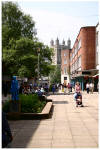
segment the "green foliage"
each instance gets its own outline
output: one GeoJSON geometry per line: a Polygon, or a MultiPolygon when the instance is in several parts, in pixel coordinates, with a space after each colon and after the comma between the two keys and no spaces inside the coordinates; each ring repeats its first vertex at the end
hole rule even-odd
{"type": "Polygon", "coordinates": [[[33,77],[37,77],[37,73],[36,70],[38,67],[38,54],[37,50],[40,49],[39,64],[39,65],[41,69],[39,71],[42,77],[43,76],[48,76],[52,68],[51,64],[52,60],[51,58],[53,54],[53,50],[51,49],[47,46],[40,42],[38,42],[38,40],[36,37],[36,33],[34,32],[35,28],[35,23],[32,19],[32,17],[23,13],[17,4],[18,3],[7,2],[3,2],[2,5],[2,63],[2,71],[3,75],[10,75],[12,76],[13,74],[17,76],[25,77],[29,77],[29,78],[33,77]],[[47,60],[49,61],[44,61],[47,60]]]}
{"type": "Polygon", "coordinates": [[[49,90],[51,93],[52,89],[52,84],[50,84],[49,90]]]}
{"type": "Polygon", "coordinates": [[[24,77],[25,76],[29,77],[31,73],[29,69],[27,67],[23,65],[21,65],[21,66],[18,70],[18,74],[20,77],[24,77]]]}
{"type": "Polygon", "coordinates": [[[7,113],[9,112],[10,105],[10,101],[8,100],[7,99],[3,106],[3,111],[7,113]]]}
{"type": "MultiPolygon", "coordinates": [[[[46,104],[46,101],[40,101],[38,95],[34,94],[35,95],[29,94],[31,95],[26,95],[22,94],[24,95],[19,95],[19,97],[21,104],[21,112],[28,113],[40,113],[46,104]]],[[[7,100],[4,105],[3,107],[3,111],[5,112],[9,112],[10,101],[7,100]]]]}
{"type": "Polygon", "coordinates": [[[21,105],[21,112],[27,112],[25,113],[29,112],[32,113],[30,112],[37,113],[41,112],[43,108],[46,103],[46,101],[41,102],[36,94],[32,95],[32,94],[28,95],[20,95],[21,105]]]}
{"type": "Polygon", "coordinates": [[[50,75],[50,82],[51,84],[56,83],[61,83],[61,70],[59,66],[55,66],[51,72],[50,75]]]}
{"type": "Polygon", "coordinates": [[[2,5],[2,24],[3,28],[2,32],[3,38],[3,46],[7,47],[8,46],[9,46],[9,40],[13,38],[14,39],[19,39],[21,37],[27,37],[31,39],[33,39],[33,34],[35,37],[34,29],[33,31],[35,24],[35,23],[29,15],[24,15],[24,13],[22,12],[17,4],[18,3],[7,2],[3,2],[2,5]],[[6,42],[5,41],[5,40],[8,41],[8,43],[6,42]]]}

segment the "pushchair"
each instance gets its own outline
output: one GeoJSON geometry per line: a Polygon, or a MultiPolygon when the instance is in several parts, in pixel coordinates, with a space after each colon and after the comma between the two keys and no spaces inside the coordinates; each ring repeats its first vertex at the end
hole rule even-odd
{"type": "Polygon", "coordinates": [[[79,106],[84,107],[84,104],[83,106],[81,95],[78,95],[77,93],[76,105],[77,108],[79,106]]]}

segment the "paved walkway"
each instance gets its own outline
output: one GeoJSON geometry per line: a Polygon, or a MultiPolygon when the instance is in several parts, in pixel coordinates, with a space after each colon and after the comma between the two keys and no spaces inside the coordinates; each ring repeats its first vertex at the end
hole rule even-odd
{"type": "Polygon", "coordinates": [[[43,120],[27,120],[13,121],[9,121],[10,125],[13,135],[14,139],[12,143],[12,148],[98,148],[98,93],[91,94],[87,94],[85,93],[87,92],[83,93],[83,102],[85,107],[75,107],[75,103],[73,100],[73,95],[54,95],[47,97],[53,99],[54,107],[53,111],[52,118],[43,120]]]}

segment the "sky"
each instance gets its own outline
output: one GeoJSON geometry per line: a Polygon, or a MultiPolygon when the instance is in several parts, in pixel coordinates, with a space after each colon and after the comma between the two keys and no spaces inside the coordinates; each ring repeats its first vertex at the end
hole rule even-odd
{"type": "Polygon", "coordinates": [[[32,17],[36,24],[35,23],[35,27],[37,30],[37,37],[40,39],[38,40],[42,42],[45,44],[50,45],[50,42],[52,38],[55,42],[58,36],[59,40],[59,41],[61,44],[64,38],[66,45],[69,37],[71,40],[71,45],[72,47],[81,27],[86,26],[96,26],[96,25],[98,22],[98,1],[58,1],[60,0],[56,1],[24,1],[26,0],[19,1],[17,0],[18,4],[22,10],[25,14],[30,14],[31,18],[32,17]]]}
{"type": "Polygon", "coordinates": [[[32,17],[36,24],[37,34],[38,39],[39,37],[39,41],[44,42],[44,44],[50,45],[50,42],[52,38],[54,41],[58,38],[57,37],[59,38],[59,42],[62,43],[63,39],[65,40],[66,44],[69,37],[71,40],[71,47],[72,47],[78,34],[81,27],[86,26],[96,26],[96,25],[98,22],[99,6],[98,1],[46,1],[26,1],[22,0],[24,1],[17,1],[20,7],[26,14],[30,14],[32,17]]]}

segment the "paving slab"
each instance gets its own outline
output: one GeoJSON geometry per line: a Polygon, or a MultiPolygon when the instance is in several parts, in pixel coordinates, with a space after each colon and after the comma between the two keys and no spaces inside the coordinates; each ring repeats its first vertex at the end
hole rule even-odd
{"type": "Polygon", "coordinates": [[[52,141],[52,147],[55,148],[67,148],[65,147],[70,148],[74,148],[74,143],[72,139],[62,139],[64,140],[60,139],[56,139],[52,141]]]}
{"type": "Polygon", "coordinates": [[[75,102],[73,99],[73,95],[52,95],[48,96],[48,99],[52,99],[53,101],[53,108],[51,118],[47,119],[39,120],[25,120],[9,121],[10,126],[13,134],[13,137],[12,148],[98,148],[98,113],[99,109],[98,104],[98,93],[88,94],[85,92],[82,93],[84,107],[80,107],[76,108],[75,106],[75,102]]]}
{"type": "Polygon", "coordinates": [[[51,148],[51,140],[43,139],[45,140],[41,139],[43,140],[37,139],[32,140],[34,139],[32,139],[27,145],[26,147],[29,148],[51,148]]]}

